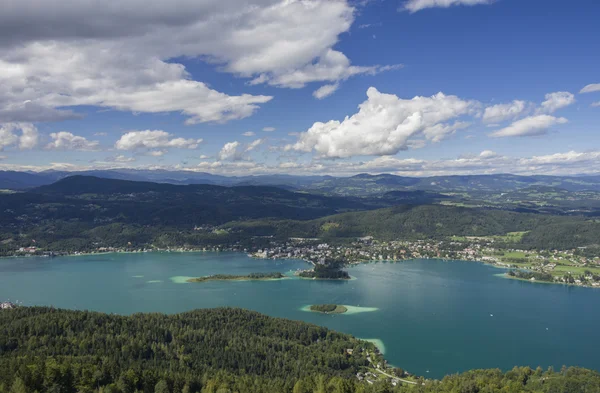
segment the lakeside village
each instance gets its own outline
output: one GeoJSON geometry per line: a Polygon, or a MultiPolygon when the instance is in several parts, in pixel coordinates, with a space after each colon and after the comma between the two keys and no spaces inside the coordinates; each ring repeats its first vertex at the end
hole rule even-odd
{"type": "MultiPolygon", "coordinates": [[[[585,248],[564,251],[550,250],[523,250],[507,248],[504,243],[492,238],[477,237],[439,241],[427,240],[404,241],[400,240],[386,242],[377,240],[369,236],[356,239],[352,242],[336,245],[326,243],[317,238],[291,238],[286,241],[271,239],[267,247],[252,249],[244,248],[240,245],[198,248],[190,247],[163,249],[152,247],[138,249],[123,247],[100,247],[92,253],[133,252],[149,252],[153,251],[174,252],[213,251],[235,251],[248,253],[250,257],[269,259],[302,259],[314,265],[326,265],[332,262],[348,265],[382,261],[396,262],[405,260],[425,258],[434,258],[446,260],[460,260],[481,262],[503,268],[514,269],[506,275],[511,278],[533,281],[552,282],[579,286],[600,287],[600,256],[589,256],[585,248]]],[[[38,256],[85,255],[91,252],[71,253],[47,251],[32,247],[18,249],[14,256],[38,256]]]]}

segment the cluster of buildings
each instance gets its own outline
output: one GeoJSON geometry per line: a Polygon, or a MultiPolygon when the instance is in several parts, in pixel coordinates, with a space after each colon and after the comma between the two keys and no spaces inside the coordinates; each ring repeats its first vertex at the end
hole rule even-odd
{"type": "Polygon", "coordinates": [[[0,302],[0,310],[16,308],[16,304],[7,301],[5,302],[0,302]]]}
{"type": "Polygon", "coordinates": [[[363,237],[349,243],[336,245],[325,243],[318,239],[292,238],[285,242],[272,241],[270,246],[249,254],[257,258],[280,259],[290,258],[303,259],[316,265],[337,261],[349,264],[377,261],[396,261],[423,258],[434,258],[485,262],[494,265],[507,268],[525,269],[553,274],[555,282],[586,286],[600,286],[600,273],[592,273],[600,267],[600,257],[583,257],[574,250],[559,251],[504,249],[493,243],[495,239],[483,238],[471,238],[460,241],[442,241],[426,240],[404,241],[399,240],[386,242],[378,241],[370,237],[363,237]],[[582,268],[592,269],[582,274],[577,272],[582,268]],[[560,274],[554,271],[558,266],[562,267],[560,271],[566,273],[560,274]],[[563,266],[573,266],[573,272],[567,270],[563,266]],[[511,255],[519,255],[522,257],[511,257],[511,255]]]}

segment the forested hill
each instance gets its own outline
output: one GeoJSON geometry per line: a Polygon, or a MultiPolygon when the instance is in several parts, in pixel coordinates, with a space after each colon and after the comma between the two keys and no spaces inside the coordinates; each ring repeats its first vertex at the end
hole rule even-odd
{"type": "Polygon", "coordinates": [[[436,205],[400,205],[395,207],[375,210],[345,213],[303,222],[284,220],[259,220],[226,224],[225,226],[233,232],[276,236],[281,238],[300,237],[331,239],[370,236],[382,240],[394,240],[447,239],[453,236],[496,236],[514,232],[527,232],[516,246],[525,248],[548,249],[569,249],[586,246],[598,246],[600,242],[600,224],[597,220],[578,217],[509,212],[501,210],[481,209],[436,205]]]}
{"type": "Polygon", "coordinates": [[[4,217],[4,223],[9,223],[15,218],[23,215],[30,218],[36,217],[38,221],[48,219],[104,222],[118,220],[127,223],[165,225],[182,225],[221,224],[232,220],[267,217],[301,219],[309,219],[351,210],[362,210],[368,208],[364,203],[346,198],[324,196],[293,192],[274,187],[255,187],[251,186],[231,187],[208,185],[177,185],[107,179],[85,176],[73,176],[49,185],[37,188],[27,193],[0,195],[0,207],[3,211],[10,209],[4,217]]]}
{"type": "Polygon", "coordinates": [[[82,176],[75,176],[24,193],[0,194],[0,255],[11,255],[21,247],[36,246],[40,251],[69,252],[97,250],[102,247],[142,248],[147,247],[203,247],[243,245],[252,249],[258,237],[271,236],[284,240],[288,237],[305,237],[332,240],[371,236],[381,240],[447,239],[453,236],[501,236],[511,232],[528,232],[513,245],[522,248],[553,249],[563,250],[600,244],[600,222],[594,218],[513,212],[486,208],[470,208],[432,204],[416,204],[445,198],[439,193],[415,191],[391,192],[378,199],[362,199],[316,195],[289,191],[274,187],[254,186],[228,187],[209,185],[178,185],[106,179],[82,176]],[[390,208],[373,209],[379,205],[396,205],[390,208]]]}
{"type": "Polygon", "coordinates": [[[368,370],[367,351],[375,362],[382,362],[372,344],[310,324],[268,317],[254,312],[237,309],[198,310],[176,315],[140,314],[121,316],[90,312],[20,307],[0,311],[0,393],[74,393],[78,392],[127,393],[395,393],[495,392],[516,393],[600,393],[600,374],[590,370],[576,368],[564,369],[559,372],[517,368],[505,373],[498,370],[477,370],[446,377],[441,381],[419,381],[417,385],[392,386],[388,378],[376,378],[374,384],[358,380],[355,373],[368,370]]]}

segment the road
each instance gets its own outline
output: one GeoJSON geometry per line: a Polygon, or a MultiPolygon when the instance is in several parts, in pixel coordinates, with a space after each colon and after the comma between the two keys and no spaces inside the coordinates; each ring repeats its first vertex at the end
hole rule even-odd
{"type": "Polygon", "coordinates": [[[386,376],[393,379],[396,379],[404,383],[415,385],[418,385],[418,383],[413,381],[411,381],[393,376],[389,374],[388,374],[374,366],[374,365],[371,359],[369,358],[368,357],[369,362],[373,367],[373,369],[386,376]]]}

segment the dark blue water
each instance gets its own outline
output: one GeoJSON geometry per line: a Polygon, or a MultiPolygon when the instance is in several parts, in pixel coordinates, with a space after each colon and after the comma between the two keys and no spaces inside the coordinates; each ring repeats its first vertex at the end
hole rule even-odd
{"type": "Polygon", "coordinates": [[[367,339],[379,339],[385,348],[385,354],[390,363],[426,377],[440,377],[446,374],[474,368],[511,368],[515,365],[550,366],[574,365],[600,369],[598,349],[600,326],[600,290],[516,281],[498,277],[502,270],[472,262],[421,260],[397,263],[362,264],[349,270],[356,280],[342,282],[292,279],[269,281],[182,283],[180,276],[200,276],[220,273],[231,274],[247,274],[253,272],[289,271],[308,267],[304,262],[295,260],[284,261],[256,260],[234,253],[148,253],[144,254],[113,254],[77,257],[0,259],[0,300],[18,300],[26,305],[52,305],[65,308],[86,309],[123,314],[152,311],[172,313],[207,307],[233,306],[251,309],[270,315],[311,322],[367,339]],[[374,311],[339,315],[326,315],[301,311],[302,306],[319,303],[333,303],[378,309],[374,311]]]}

